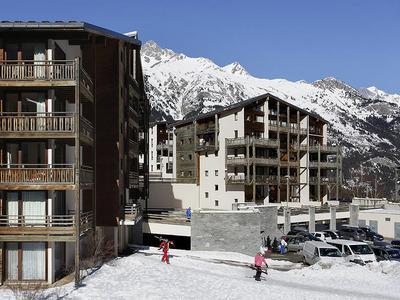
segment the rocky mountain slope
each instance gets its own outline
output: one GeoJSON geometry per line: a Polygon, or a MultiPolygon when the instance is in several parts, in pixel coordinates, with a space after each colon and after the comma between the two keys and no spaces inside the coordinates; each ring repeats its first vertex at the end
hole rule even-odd
{"type": "Polygon", "coordinates": [[[378,176],[378,195],[393,189],[393,167],[400,163],[400,95],[386,93],[375,87],[357,89],[337,79],[330,77],[310,83],[303,81],[293,82],[283,79],[265,79],[253,77],[237,62],[221,67],[206,58],[192,58],[168,49],[162,49],[154,42],[147,42],[142,48],[142,60],[145,76],[147,94],[152,106],[152,115],[154,119],[179,119],[196,114],[202,113],[268,92],[295,105],[320,115],[331,123],[330,129],[331,143],[338,143],[343,146],[344,158],[344,173],[348,187],[358,186],[358,180],[368,181],[373,174],[378,176]],[[359,173],[363,164],[363,176],[359,173]]]}

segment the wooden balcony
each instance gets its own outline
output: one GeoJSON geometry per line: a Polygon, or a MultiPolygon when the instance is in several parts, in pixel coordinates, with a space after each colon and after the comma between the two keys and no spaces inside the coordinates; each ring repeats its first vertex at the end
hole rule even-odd
{"type": "Polygon", "coordinates": [[[331,153],[336,154],[338,152],[338,148],[337,146],[319,145],[311,145],[309,146],[310,152],[316,152],[320,151],[322,153],[331,153]]]}
{"type": "Polygon", "coordinates": [[[240,184],[242,185],[247,183],[246,176],[243,174],[239,175],[227,175],[225,179],[227,184],[240,184]]]}
{"type": "Polygon", "coordinates": [[[7,190],[46,190],[69,189],[74,189],[75,181],[75,167],[71,164],[44,164],[40,165],[36,164],[35,165],[27,164],[17,164],[15,165],[0,165],[0,189],[7,190]]]}
{"type": "Polygon", "coordinates": [[[320,179],[318,180],[318,177],[309,177],[309,182],[311,185],[315,185],[319,183],[317,182],[319,181],[320,185],[331,185],[336,184],[336,177],[320,177],[320,179]]]}
{"type": "Polygon", "coordinates": [[[320,169],[336,169],[337,167],[337,163],[335,162],[324,162],[310,161],[309,163],[309,167],[312,168],[318,168],[318,165],[320,169]]]}
{"type": "Polygon", "coordinates": [[[80,81],[81,91],[85,98],[93,102],[94,89],[94,85],[90,77],[84,69],[79,64],[79,59],[73,60],[48,60],[44,61],[24,60],[6,60],[0,61],[0,87],[45,87],[68,86],[75,86],[79,75],[80,81]]]}
{"type": "MultiPolygon", "coordinates": [[[[72,112],[2,112],[0,115],[0,133],[2,137],[15,139],[22,138],[74,138],[76,133],[77,114],[72,112]]],[[[93,143],[94,139],[94,130],[92,124],[82,116],[80,116],[80,136],[83,141],[89,143],[93,143]]]]}
{"type": "MultiPolygon", "coordinates": [[[[75,215],[45,215],[41,216],[13,215],[0,215],[0,241],[76,241],[76,226],[75,215]]],[[[91,212],[80,213],[80,237],[93,228],[93,213],[91,212]]]]}
{"type": "Polygon", "coordinates": [[[277,178],[277,176],[273,175],[256,175],[255,178],[255,183],[258,185],[276,185],[278,181],[277,178]]]}
{"type": "Polygon", "coordinates": [[[274,139],[263,138],[249,137],[242,137],[240,138],[232,138],[226,139],[226,143],[227,147],[242,147],[248,145],[252,145],[253,143],[258,147],[265,147],[270,148],[268,147],[277,148],[278,146],[278,141],[274,139]]]}

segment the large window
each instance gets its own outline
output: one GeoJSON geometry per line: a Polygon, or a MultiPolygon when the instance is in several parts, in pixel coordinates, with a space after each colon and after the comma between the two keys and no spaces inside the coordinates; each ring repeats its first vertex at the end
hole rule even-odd
{"type": "Polygon", "coordinates": [[[6,272],[7,280],[46,280],[46,254],[45,243],[41,242],[37,242],[27,243],[7,243],[6,246],[6,272]],[[18,270],[22,270],[19,274],[18,270]]]}

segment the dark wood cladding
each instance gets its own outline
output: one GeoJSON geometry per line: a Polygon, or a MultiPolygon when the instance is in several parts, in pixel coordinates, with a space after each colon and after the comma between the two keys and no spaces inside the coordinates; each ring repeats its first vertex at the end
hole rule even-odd
{"type": "Polygon", "coordinates": [[[118,145],[119,137],[119,69],[119,45],[118,41],[107,40],[107,44],[96,45],[96,82],[96,150],[96,226],[117,226],[116,216],[119,216],[119,189],[118,185],[119,179],[120,162],[118,145]]]}

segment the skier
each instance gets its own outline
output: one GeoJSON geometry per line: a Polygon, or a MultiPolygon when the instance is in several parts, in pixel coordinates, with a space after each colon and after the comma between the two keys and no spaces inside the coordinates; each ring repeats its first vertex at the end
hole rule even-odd
{"type": "Polygon", "coordinates": [[[256,281],[261,281],[261,277],[262,269],[261,270],[263,263],[266,267],[267,265],[265,258],[262,254],[261,252],[258,252],[255,257],[254,262],[254,263],[256,270],[256,274],[254,277],[256,281]]]}
{"type": "Polygon", "coordinates": [[[168,264],[169,264],[169,257],[168,253],[171,243],[173,246],[173,242],[166,239],[167,240],[162,240],[161,244],[160,242],[159,250],[163,249],[163,255],[161,261],[161,262],[165,262],[164,261],[168,264]]]}
{"type": "Polygon", "coordinates": [[[280,244],[280,253],[281,255],[285,254],[285,247],[287,246],[287,242],[283,239],[285,238],[282,238],[280,244]]]}

